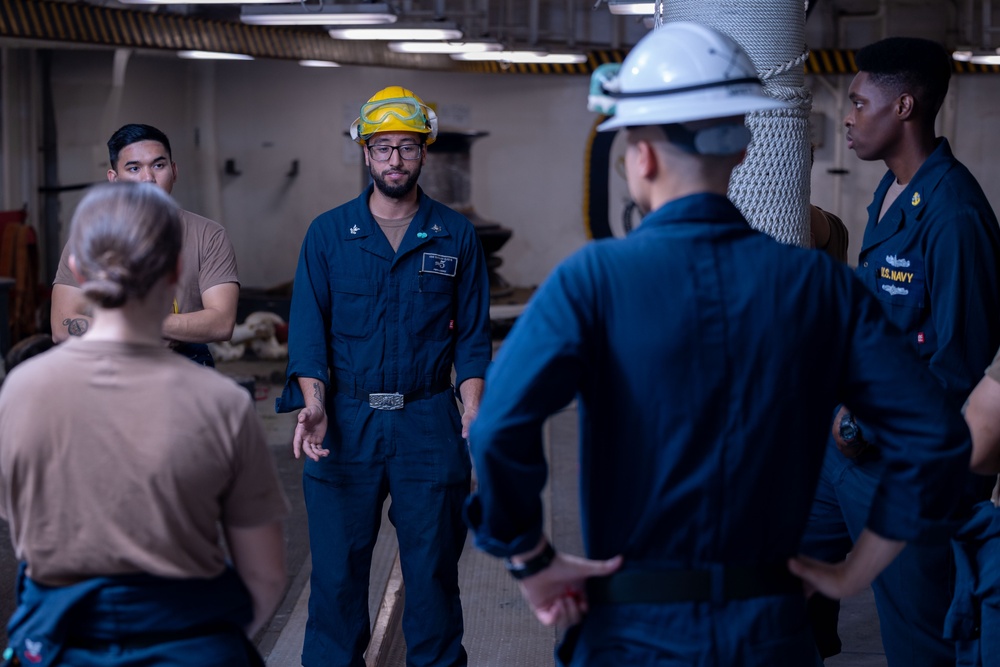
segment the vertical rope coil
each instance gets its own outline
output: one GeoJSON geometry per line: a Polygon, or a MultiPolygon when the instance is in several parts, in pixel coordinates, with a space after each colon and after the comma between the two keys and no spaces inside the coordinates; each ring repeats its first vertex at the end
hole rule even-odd
{"type": "Polygon", "coordinates": [[[664,3],[665,21],[692,21],[711,26],[735,39],[745,50],[756,68],[768,95],[792,104],[790,109],[747,114],[747,125],[753,136],[745,161],[735,171],[730,185],[729,196],[754,228],[764,232],[782,242],[806,247],[810,245],[809,225],[810,173],[809,116],[812,104],[810,91],[804,86],[803,64],[809,53],[805,49],[805,8],[802,0],[669,0],[664,3]]]}

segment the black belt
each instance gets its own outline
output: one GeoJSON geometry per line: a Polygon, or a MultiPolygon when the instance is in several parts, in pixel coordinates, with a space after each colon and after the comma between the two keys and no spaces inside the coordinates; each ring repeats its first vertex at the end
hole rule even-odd
{"type": "Polygon", "coordinates": [[[337,392],[358,400],[363,400],[369,403],[373,409],[392,410],[402,409],[406,403],[431,397],[452,387],[450,377],[440,379],[422,388],[405,393],[397,392],[373,391],[353,381],[339,377],[335,377],[334,387],[337,392]]]}
{"type": "Polygon", "coordinates": [[[761,566],[732,567],[708,570],[626,571],[587,580],[586,589],[588,601],[595,603],[653,603],[698,602],[736,600],[773,595],[803,594],[802,581],[790,573],[784,564],[761,566]]]}

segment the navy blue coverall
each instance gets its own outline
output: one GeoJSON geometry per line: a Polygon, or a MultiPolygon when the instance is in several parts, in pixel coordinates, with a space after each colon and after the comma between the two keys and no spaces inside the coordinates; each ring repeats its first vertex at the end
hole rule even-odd
{"type": "MultiPolygon", "coordinates": [[[[1000,229],[991,207],[975,178],[952,154],[948,141],[943,138],[879,222],[884,196],[895,178],[891,171],[885,174],[868,208],[868,220],[856,274],[879,301],[889,320],[904,334],[902,344],[915,352],[945,390],[950,408],[957,413],[991,361],[1000,341],[1000,229]]],[[[945,539],[931,543],[910,545],[873,584],[886,660],[891,667],[942,667],[955,665],[955,644],[944,638],[944,618],[951,601],[951,547],[945,539]]],[[[827,560],[842,560],[863,527],[872,495],[887,463],[880,454],[883,435],[877,425],[860,421],[865,437],[877,445],[851,461],[839,453],[831,438],[803,546],[803,552],[827,560]]],[[[962,505],[967,513],[975,502],[988,497],[994,481],[968,473],[962,505]]],[[[941,400],[936,395],[917,399],[924,407],[941,400]]],[[[818,628],[818,635],[834,633],[835,628],[818,628]]]]}
{"type": "MultiPolygon", "coordinates": [[[[728,567],[782,566],[797,552],[821,465],[830,415],[837,403],[848,399],[886,432],[884,455],[893,465],[885,468],[867,526],[890,539],[910,540],[928,532],[947,532],[954,498],[951,490],[969,464],[969,434],[959,413],[945,409],[942,390],[886,323],[877,301],[845,266],[818,252],[783,245],[752,229],[726,197],[704,193],[672,201],[647,216],[627,239],[593,242],[558,267],[533,298],[504,343],[487,376],[484,398],[469,438],[479,485],[466,510],[479,547],[498,557],[522,553],[536,546],[542,529],[541,493],[547,474],[541,436],[543,421],[575,397],[579,398],[581,512],[586,555],[597,560],[624,554],[623,571],[704,570],[717,582],[728,567]]],[[[818,656],[804,613],[802,591],[748,598],[664,603],[593,604],[580,629],[572,666],[669,665],[791,667],[817,664],[818,656]]]]}
{"type": "Polygon", "coordinates": [[[265,664],[244,631],[252,617],[252,601],[244,583],[231,567],[212,579],[172,579],[145,574],[134,574],[92,578],[67,586],[48,586],[37,583],[27,576],[25,564],[21,562],[16,587],[17,607],[7,626],[8,646],[2,665],[35,665],[42,667],[69,665],[76,667],[133,667],[152,665],[167,667],[206,666],[258,667],[265,664]]]}
{"type": "Polygon", "coordinates": [[[395,253],[368,209],[371,186],[356,199],[319,216],[312,222],[303,243],[294,282],[290,315],[287,384],[275,407],[281,413],[304,407],[297,378],[317,378],[327,386],[326,407],[329,424],[324,445],[331,453],[318,462],[305,460],[304,485],[313,565],[308,619],[302,659],[305,666],[363,667],[369,636],[368,591],[372,551],[379,531],[382,505],[388,493],[393,498],[388,516],[395,526],[406,593],[403,626],[409,666],[463,667],[467,660],[462,644],[463,624],[456,569],[467,532],[461,510],[470,488],[470,462],[450,378],[454,366],[456,387],[469,378],[483,378],[491,356],[488,279],[482,247],[469,220],[420,192],[419,209],[395,253]],[[377,410],[369,404],[369,393],[403,393],[406,403],[400,410],[377,410]]]}

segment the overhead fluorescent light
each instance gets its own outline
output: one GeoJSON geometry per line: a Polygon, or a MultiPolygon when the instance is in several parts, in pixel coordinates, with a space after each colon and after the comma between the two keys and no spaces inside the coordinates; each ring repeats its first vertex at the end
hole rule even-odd
{"type": "Polygon", "coordinates": [[[420,41],[404,42],[391,42],[387,45],[390,51],[402,53],[441,54],[448,54],[499,51],[503,48],[501,44],[494,42],[446,42],[420,41]]]}
{"type": "Polygon", "coordinates": [[[957,50],[952,54],[952,58],[956,61],[982,65],[1000,65],[1000,49],[992,51],[975,52],[968,50],[957,50]]]}
{"type": "Polygon", "coordinates": [[[441,40],[452,41],[461,39],[463,32],[453,27],[436,27],[405,25],[398,25],[393,27],[381,28],[365,28],[361,27],[337,28],[329,30],[330,36],[335,39],[356,40],[380,40],[413,41],[441,40]]]}
{"type": "Polygon", "coordinates": [[[296,4],[271,6],[263,5],[246,7],[241,10],[240,19],[243,23],[258,25],[374,25],[394,23],[397,19],[386,4],[328,4],[318,5],[296,4]]]}
{"type": "Polygon", "coordinates": [[[577,64],[586,62],[587,58],[586,54],[572,53],[555,53],[533,50],[509,50],[503,51],[452,54],[451,57],[456,60],[469,61],[495,61],[522,64],[577,64]]]}
{"type": "Polygon", "coordinates": [[[217,52],[193,50],[183,50],[177,52],[178,57],[189,59],[203,59],[226,60],[253,60],[253,57],[245,54],[217,52]]]}
{"type": "Polygon", "coordinates": [[[336,68],[342,66],[338,63],[329,61],[306,59],[297,61],[300,66],[322,68],[336,68]]]}
{"type": "Polygon", "coordinates": [[[653,15],[655,12],[655,2],[632,2],[622,1],[616,2],[612,0],[608,2],[608,6],[611,13],[617,15],[653,15]]]}

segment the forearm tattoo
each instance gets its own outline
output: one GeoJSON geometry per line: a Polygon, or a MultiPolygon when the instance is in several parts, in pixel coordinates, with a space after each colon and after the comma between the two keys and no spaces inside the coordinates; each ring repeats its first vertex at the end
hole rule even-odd
{"type": "Polygon", "coordinates": [[[68,334],[71,336],[81,336],[87,332],[89,324],[87,319],[83,318],[68,319],[63,320],[62,324],[67,327],[68,334]]]}
{"type": "Polygon", "coordinates": [[[313,382],[313,396],[322,406],[324,402],[323,396],[322,384],[318,382],[313,382]]]}

